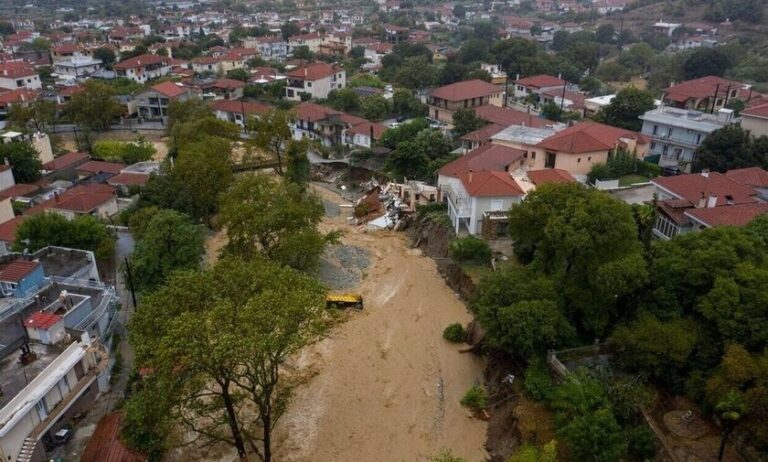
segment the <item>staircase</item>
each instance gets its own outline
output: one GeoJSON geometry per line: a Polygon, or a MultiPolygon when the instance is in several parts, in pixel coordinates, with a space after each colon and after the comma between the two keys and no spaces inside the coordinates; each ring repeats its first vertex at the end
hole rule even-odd
{"type": "Polygon", "coordinates": [[[33,438],[27,437],[24,441],[18,456],[16,460],[18,462],[29,462],[31,461],[37,445],[37,440],[33,438]]]}

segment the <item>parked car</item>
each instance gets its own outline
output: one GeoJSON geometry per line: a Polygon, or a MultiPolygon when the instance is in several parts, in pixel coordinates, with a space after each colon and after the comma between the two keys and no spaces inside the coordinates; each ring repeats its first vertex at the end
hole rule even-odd
{"type": "Polygon", "coordinates": [[[682,173],[681,169],[679,167],[675,166],[666,166],[661,168],[661,175],[664,176],[674,176],[681,175],[682,173]]]}

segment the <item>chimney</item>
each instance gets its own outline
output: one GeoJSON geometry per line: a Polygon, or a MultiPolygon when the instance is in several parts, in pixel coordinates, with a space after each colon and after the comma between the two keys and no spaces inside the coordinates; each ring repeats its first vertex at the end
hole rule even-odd
{"type": "Polygon", "coordinates": [[[702,169],[701,174],[702,177],[708,178],[710,173],[709,169],[702,169]]]}
{"type": "Polygon", "coordinates": [[[697,208],[704,208],[706,205],[706,197],[703,191],[697,205],[697,208]]]}
{"type": "Polygon", "coordinates": [[[60,197],[58,192],[54,192],[54,196],[55,200],[56,203],[60,202],[60,197]]]}
{"type": "Polygon", "coordinates": [[[515,79],[516,81],[520,79],[520,75],[518,72],[516,75],[516,79],[515,79]]]}
{"type": "Polygon", "coordinates": [[[713,208],[717,206],[717,204],[718,196],[714,194],[710,194],[710,195],[707,202],[707,208],[713,208]]]}
{"type": "Polygon", "coordinates": [[[472,183],[473,179],[473,170],[470,169],[469,172],[469,178],[468,176],[469,183],[472,183]]]}

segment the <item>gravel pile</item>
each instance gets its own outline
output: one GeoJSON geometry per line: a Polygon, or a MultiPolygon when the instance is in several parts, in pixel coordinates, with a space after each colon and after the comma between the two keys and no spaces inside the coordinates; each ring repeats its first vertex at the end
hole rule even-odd
{"type": "Polygon", "coordinates": [[[342,245],[334,248],[333,256],[339,263],[342,267],[350,269],[357,268],[355,269],[362,270],[368,268],[370,261],[370,255],[368,251],[359,247],[346,245],[342,245]]]}
{"type": "Polygon", "coordinates": [[[329,249],[321,259],[320,263],[316,276],[327,286],[333,290],[340,290],[353,288],[360,283],[363,275],[363,271],[370,265],[370,259],[369,252],[359,247],[345,245],[341,245],[329,249]]]}

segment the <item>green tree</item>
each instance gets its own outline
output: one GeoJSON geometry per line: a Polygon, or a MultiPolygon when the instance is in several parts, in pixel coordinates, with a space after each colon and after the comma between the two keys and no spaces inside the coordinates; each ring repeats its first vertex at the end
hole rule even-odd
{"type": "Polygon", "coordinates": [[[599,26],[596,31],[595,36],[598,43],[606,44],[610,44],[614,42],[615,37],[616,33],[613,24],[609,23],[606,23],[599,26]]]}
{"type": "Polygon", "coordinates": [[[727,70],[731,67],[730,57],[716,48],[711,48],[703,47],[695,50],[684,60],[682,68],[683,70],[683,77],[686,79],[694,79],[709,76],[723,76],[727,70]]]}
{"type": "Polygon", "coordinates": [[[86,81],[84,85],[84,90],[74,94],[64,107],[64,113],[81,129],[82,144],[89,152],[92,148],[91,132],[107,129],[124,111],[116,98],[116,92],[112,87],[99,81],[91,79],[86,81]]]}
{"type": "Polygon", "coordinates": [[[452,12],[454,16],[460,19],[464,19],[466,14],[466,8],[461,4],[456,4],[453,8],[452,12]]]}
{"type": "Polygon", "coordinates": [[[369,120],[374,121],[379,121],[385,118],[390,111],[389,101],[380,95],[367,96],[361,100],[361,109],[364,117],[369,120]]]}
{"type": "Polygon", "coordinates": [[[429,123],[424,118],[419,118],[403,124],[398,127],[387,130],[382,136],[379,142],[381,145],[390,149],[395,149],[400,142],[413,140],[420,131],[422,131],[429,128],[429,123]]]}
{"type": "Polygon", "coordinates": [[[300,29],[295,22],[285,22],[280,26],[281,33],[284,40],[288,40],[288,38],[299,33],[300,29]]]}
{"type": "Polygon", "coordinates": [[[486,124],[483,120],[476,116],[474,109],[468,108],[457,109],[453,115],[452,119],[454,127],[453,129],[453,133],[455,137],[459,138],[465,135],[481,128],[486,124]]]}
{"type": "Polygon", "coordinates": [[[606,124],[635,131],[639,131],[642,127],[642,121],[639,116],[654,108],[654,100],[653,96],[650,92],[638,89],[632,85],[618,92],[608,106],[601,110],[597,117],[597,120],[606,124]]]}
{"type": "Polygon", "coordinates": [[[190,144],[180,152],[173,171],[176,180],[184,186],[182,193],[186,195],[192,205],[190,214],[193,218],[203,220],[210,224],[210,218],[218,211],[218,198],[220,194],[227,190],[233,179],[230,141],[219,138],[208,138],[208,139],[190,144]]]}
{"type": "Polygon", "coordinates": [[[540,448],[529,444],[525,444],[514,453],[507,462],[557,462],[557,448],[556,441],[552,440],[540,448]]]}
{"type": "Polygon", "coordinates": [[[532,259],[533,266],[552,278],[570,319],[586,331],[599,335],[607,333],[607,329],[619,316],[619,309],[624,307],[647,278],[646,264],[630,207],[606,194],[585,188],[577,183],[540,186],[519,205],[511,209],[509,216],[509,232],[515,243],[516,251],[524,260],[532,259]]]}
{"type": "Polygon", "coordinates": [[[421,116],[426,115],[427,109],[425,105],[407,89],[401,89],[399,88],[394,91],[392,101],[393,111],[396,115],[413,116],[421,116]]]}
{"type": "Polygon", "coordinates": [[[574,459],[587,462],[610,462],[621,460],[627,450],[627,446],[622,429],[608,409],[600,409],[595,412],[577,416],[570,422],[559,430],[559,434],[563,437],[574,459]]]}
{"type": "Polygon", "coordinates": [[[40,160],[38,152],[30,143],[23,142],[17,143],[0,143],[0,161],[7,161],[13,167],[13,175],[15,183],[30,183],[38,180],[41,176],[42,163],[40,160]]]}
{"type": "Polygon", "coordinates": [[[170,100],[167,114],[168,118],[166,129],[167,133],[171,134],[176,124],[181,124],[207,118],[212,118],[214,115],[208,103],[201,99],[196,98],[192,98],[184,101],[176,100],[170,100]]]}
{"type": "Polygon", "coordinates": [[[293,113],[279,109],[273,109],[252,120],[250,125],[249,130],[254,133],[253,141],[256,147],[273,156],[277,164],[276,171],[279,175],[283,174],[284,154],[287,143],[293,136],[291,128],[294,118],[293,113]]]}
{"type": "Polygon", "coordinates": [[[172,210],[159,210],[152,217],[142,233],[142,237],[137,243],[134,251],[129,258],[134,285],[138,291],[150,291],[162,285],[171,274],[175,271],[187,269],[197,269],[201,262],[204,251],[202,233],[199,227],[191,223],[185,215],[172,210]]]}
{"type": "Polygon", "coordinates": [[[13,245],[14,250],[20,252],[26,250],[33,252],[47,246],[59,246],[92,251],[99,260],[106,260],[112,257],[114,250],[114,237],[102,222],[90,215],[86,215],[70,220],[57,213],[43,213],[26,218],[18,227],[16,233],[16,238],[13,245]]]}
{"type": "Polygon", "coordinates": [[[486,60],[489,50],[489,45],[486,41],[478,39],[473,39],[464,42],[458,52],[457,57],[458,61],[463,64],[469,64],[475,62],[481,62],[486,60]]]}
{"type": "Polygon", "coordinates": [[[227,192],[222,195],[220,209],[220,223],[226,228],[229,241],[226,248],[227,252],[246,258],[250,258],[261,253],[267,257],[297,269],[309,269],[317,265],[320,256],[328,243],[334,242],[336,233],[323,234],[316,228],[324,213],[324,209],[318,196],[307,192],[300,186],[294,183],[284,182],[262,175],[247,175],[238,178],[227,192]]]}
{"type": "Polygon", "coordinates": [[[220,141],[222,146],[226,144],[230,148],[225,148],[222,152],[222,156],[228,156],[231,152],[231,144],[235,141],[240,140],[241,128],[236,124],[211,117],[204,117],[187,122],[175,124],[171,133],[169,150],[174,156],[179,154],[179,152],[184,150],[187,146],[212,140],[220,141]]]}
{"type": "Polygon", "coordinates": [[[359,109],[360,105],[360,99],[357,93],[351,88],[341,88],[343,89],[333,90],[328,94],[328,104],[335,109],[342,111],[355,111],[359,109]]]}
{"type": "Polygon", "coordinates": [[[423,56],[414,56],[406,58],[394,77],[394,81],[405,88],[412,89],[421,89],[426,88],[433,84],[436,72],[434,66],[430,63],[428,59],[423,56]]]}
{"type": "Polygon", "coordinates": [[[56,103],[49,101],[40,99],[24,104],[15,104],[10,106],[7,119],[8,123],[13,127],[26,133],[32,129],[36,132],[42,132],[47,130],[49,126],[53,124],[56,118],[56,103]]]}
{"type": "Polygon", "coordinates": [[[130,142],[126,142],[107,140],[98,141],[94,143],[92,151],[94,157],[96,158],[114,162],[122,162],[130,165],[139,162],[151,160],[156,153],[156,150],[153,144],[142,137],[138,137],[135,141],[130,142]]]}
{"type": "Polygon", "coordinates": [[[111,69],[113,64],[116,62],[116,56],[114,52],[111,48],[103,47],[99,47],[93,51],[93,58],[96,59],[101,60],[102,64],[108,69],[111,69]]]}
{"type": "Polygon", "coordinates": [[[307,45],[300,45],[295,47],[294,47],[291,54],[294,59],[306,60],[309,61],[314,59],[314,54],[307,45]]]}
{"type": "Polygon", "coordinates": [[[690,320],[681,318],[662,321],[649,314],[644,314],[631,324],[620,327],[614,332],[612,337],[616,346],[618,361],[625,370],[645,373],[666,383],[678,386],[694,350],[701,339],[696,324],[690,320]]]}
{"type": "Polygon", "coordinates": [[[241,68],[236,68],[238,69],[233,69],[227,72],[226,76],[230,79],[238,80],[244,82],[246,82],[250,76],[250,75],[245,69],[241,68]]]}
{"type": "Polygon", "coordinates": [[[202,444],[224,443],[233,446],[242,460],[253,453],[265,462],[272,461],[272,433],[290,401],[291,384],[284,375],[284,363],[304,347],[320,338],[326,325],[322,287],[313,278],[257,257],[247,261],[230,258],[221,259],[214,267],[201,271],[178,272],[170,278],[167,284],[143,299],[142,308],[132,318],[129,331],[138,367],[152,368],[154,380],[172,385],[170,418],[201,439],[202,444]]]}
{"type": "Polygon", "coordinates": [[[764,139],[753,140],[749,132],[738,125],[727,125],[710,133],[703,141],[697,150],[692,169],[697,172],[705,168],[713,171],[724,172],[731,169],[757,166],[760,167],[768,167],[768,150],[764,150],[768,145],[768,138],[764,139]]]}
{"type": "Polygon", "coordinates": [[[305,188],[309,183],[311,175],[311,165],[307,155],[309,148],[309,143],[305,140],[298,141],[294,140],[289,140],[285,152],[287,166],[286,171],[285,180],[305,188]]]}
{"type": "Polygon", "coordinates": [[[548,102],[541,105],[540,109],[541,113],[541,116],[549,120],[556,121],[560,121],[563,119],[564,111],[558,105],[553,102],[548,102]]]}

